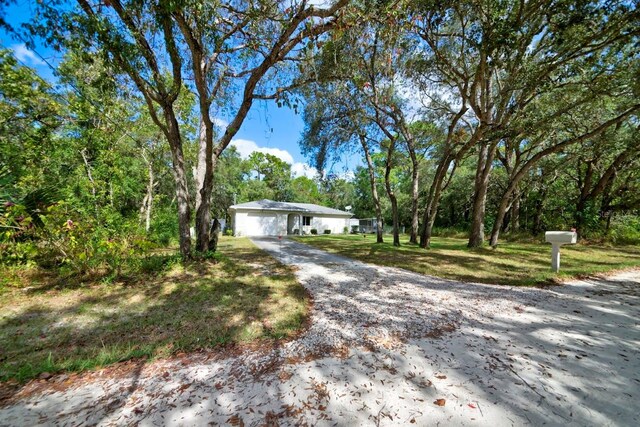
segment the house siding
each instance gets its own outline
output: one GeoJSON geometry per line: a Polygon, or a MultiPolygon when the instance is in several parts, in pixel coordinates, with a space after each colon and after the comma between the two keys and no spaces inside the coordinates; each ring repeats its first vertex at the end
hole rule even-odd
{"type": "Polygon", "coordinates": [[[287,235],[287,230],[289,214],[308,216],[312,216],[311,226],[303,226],[303,231],[309,234],[311,229],[317,229],[319,234],[323,234],[325,230],[331,230],[332,234],[343,233],[344,227],[348,225],[349,219],[341,216],[325,215],[301,214],[297,212],[285,212],[243,211],[237,210],[232,213],[233,232],[235,236],[270,236],[287,235]]]}

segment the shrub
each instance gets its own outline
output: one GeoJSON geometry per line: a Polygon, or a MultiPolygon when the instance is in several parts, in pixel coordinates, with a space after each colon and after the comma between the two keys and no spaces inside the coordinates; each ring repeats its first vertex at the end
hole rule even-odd
{"type": "Polygon", "coordinates": [[[177,240],[179,232],[178,231],[178,224],[176,212],[171,206],[165,206],[154,212],[151,224],[150,235],[152,240],[163,246],[167,246],[177,240]]]}
{"type": "Polygon", "coordinates": [[[640,244],[640,217],[633,215],[622,215],[613,217],[608,235],[609,239],[614,243],[619,244],[640,244]]]}
{"type": "Polygon", "coordinates": [[[233,230],[229,228],[227,228],[224,233],[225,236],[233,236],[233,230]]]}
{"type": "Polygon", "coordinates": [[[312,229],[310,230],[311,234],[316,235],[318,234],[318,230],[316,229],[312,229]]]}
{"type": "Polygon", "coordinates": [[[331,230],[327,229],[322,232],[327,235],[331,234],[331,230]]]}
{"type": "Polygon", "coordinates": [[[343,229],[343,234],[348,234],[349,230],[349,228],[345,226],[343,229]]]}

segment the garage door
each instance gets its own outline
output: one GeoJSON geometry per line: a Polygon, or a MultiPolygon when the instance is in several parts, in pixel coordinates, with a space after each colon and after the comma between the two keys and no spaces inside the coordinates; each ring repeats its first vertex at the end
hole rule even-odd
{"type": "Polygon", "coordinates": [[[248,213],[246,217],[246,222],[242,227],[244,230],[244,235],[251,236],[279,235],[278,220],[276,214],[262,213],[248,213]]]}

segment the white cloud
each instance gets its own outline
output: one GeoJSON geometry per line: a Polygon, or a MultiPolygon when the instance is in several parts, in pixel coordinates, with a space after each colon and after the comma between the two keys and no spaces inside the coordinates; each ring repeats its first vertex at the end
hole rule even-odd
{"type": "Polygon", "coordinates": [[[295,163],[292,156],[288,151],[276,148],[264,147],[259,147],[254,141],[242,139],[235,139],[231,141],[231,145],[235,146],[238,152],[242,158],[248,158],[251,153],[255,152],[259,152],[272,155],[279,158],[287,163],[291,164],[295,163]]]}
{"type": "Polygon", "coordinates": [[[317,169],[305,163],[296,162],[292,165],[291,170],[295,177],[305,176],[311,179],[315,178],[317,175],[317,169]]]}
{"type": "Polygon", "coordinates": [[[355,174],[351,169],[340,174],[339,175],[340,178],[347,181],[353,181],[355,178],[355,174]]]}
{"type": "Polygon", "coordinates": [[[212,120],[214,125],[217,127],[225,129],[229,124],[229,123],[227,120],[220,118],[213,118],[212,120]]]}
{"type": "Polygon", "coordinates": [[[231,145],[235,147],[241,157],[245,159],[249,157],[252,152],[259,152],[272,155],[291,165],[292,172],[295,177],[304,176],[310,178],[314,178],[318,171],[313,167],[305,163],[295,162],[292,155],[288,151],[277,148],[267,147],[259,147],[255,141],[243,139],[235,139],[231,141],[231,145]]]}
{"type": "Polygon", "coordinates": [[[45,65],[45,62],[40,59],[34,52],[28,49],[24,43],[20,44],[16,44],[11,46],[15,57],[20,61],[25,63],[29,65],[34,65],[36,66],[41,65],[45,65]]]}

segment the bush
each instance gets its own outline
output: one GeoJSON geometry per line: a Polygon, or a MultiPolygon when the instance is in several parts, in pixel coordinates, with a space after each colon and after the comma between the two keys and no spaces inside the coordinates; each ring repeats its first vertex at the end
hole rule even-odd
{"type": "Polygon", "coordinates": [[[100,220],[89,214],[83,214],[64,201],[38,210],[39,227],[34,225],[31,218],[22,214],[21,208],[16,205],[15,211],[21,214],[16,217],[20,220],[12,222],[21,226],[11,226],[12,236],[5,234],[0,242],[1,255],[0,260],[3,264],[23,264],[34,263],[45,269],[58,268],[62,274],[83,274],[100,272],[118,278],[124,271],[131,272],[141,271],[142,257],[158,246],[144,235],[137,217],[127,219],[118,213],[107,208],[101,211],[100,220]]]}
{"type": "Polygon", "coordinates": [[[635,215],[621,215],[612,218],[608,237],[613,243],[620,244],[640,244],[640,217],[635,215]]]}
{"type": "Polygon", "coordinates": [[[311,234],[316,235],[318,234],[318,230],[316,229],[312,229],[310,230],[311,234]]]}
{"type": "Polygon", "coordinates": [[[343,234],[348,234],[349,232],[349,228],[345,226],[343,229],[343,234]]]}
{"type": "Polygon", "coordinates": [[[178,234],[179,236],[177,215],[175,209],[170,206],[165,206],[155,211],[151,222],[150,239],[163,246],[167,246],[174,242],[177,242],[178,234]]]}
{"type": "Polygon", "coordinates": [[[331,234],[331,230],[327,230],[329,229],[325,230],[324,231],[323,233],[327,235],[331,234]]]}
{"type": "Polygon", "coordinates": [[[229,228],[227,228],[224,233],[225,236],[233,236],[233,230],[229,228]]]}

